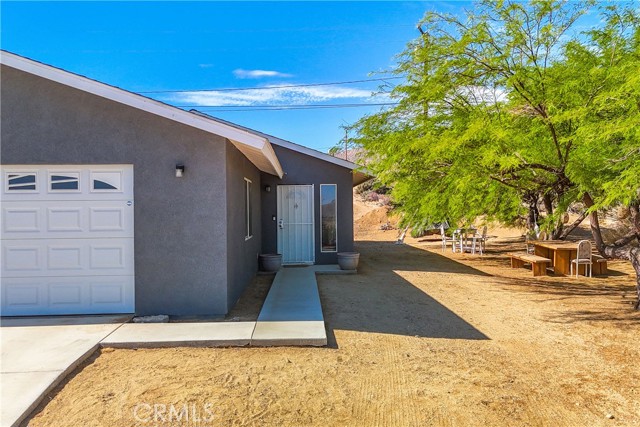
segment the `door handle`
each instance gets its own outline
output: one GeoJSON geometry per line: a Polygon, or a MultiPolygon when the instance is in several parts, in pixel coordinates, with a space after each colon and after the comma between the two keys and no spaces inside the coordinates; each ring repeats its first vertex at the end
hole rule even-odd
{"type": "Polygon", "coordinates": [[[278,222],[278,226],[281,230],[282,229],[284,228],[283,219],[280,219],[278,222]]]}

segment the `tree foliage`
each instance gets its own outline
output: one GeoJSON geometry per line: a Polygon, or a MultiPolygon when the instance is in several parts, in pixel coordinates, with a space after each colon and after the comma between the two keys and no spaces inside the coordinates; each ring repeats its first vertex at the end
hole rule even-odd
{"type": "MultiPolygon", "coordinates": [[[[547,215],[535,219],[556,237],[564,237],[561,217],[572,202],[584,200],[586,208],[583,217],[600,209],[622,204],[636,208],[640,196],[640,26],[637,5],[616,3],[600,5],[593,2],[536,1],[528,2],[480,2],[464,17],[434,12],[428,12],[420,25],[422,36],[411,42],[399,58],[395,73],[407,78],[388,95],[399,101],[397,106],[363,118],[356,124],[357,140],[367,151],[371,161],[368,165],[384,183],[393,187],[393,196],[405,212],[405,218],[417,221],[427,218],[457,222],[470,221],[481,215],[508,223],[538,216],[537,207],[542,204],[547,215]],[[599,25],[593,27],[583,27],[588,14],[599,25]]],[[[635,239],[640,241],[640,214],[638,224],[635,239]]]]}

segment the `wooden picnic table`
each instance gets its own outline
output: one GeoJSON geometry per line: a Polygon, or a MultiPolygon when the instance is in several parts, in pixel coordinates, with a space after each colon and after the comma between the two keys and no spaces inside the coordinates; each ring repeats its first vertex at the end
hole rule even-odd
{"type": "MultiPolygon", "coordinates": [[[[555,274],[562,275],[570,275],[571,260],[577,258],[577,251],[578,243],[556,240],[544,240],[540,241],[531,242],[534,246],[535,255],[551,259],[551,263],[555,274]]],[[[607,273],[607,260],[594,254],[593,259],[593,275],[601,275],[607,273]]],[[[585,265],[579,265],[580,274],[584,274],[585,265]]]]}
{"type": "Polygon", "coordinates": [[[570,271],[571,259],[576,258],[578,246],[576,242],[570,242],[554,240],[546,240],[544,241],[539,241],[531,242],[534,246],[534,251],[535,255],[551,259],[553,269],[555,274],[569,275],[570,271]]]}

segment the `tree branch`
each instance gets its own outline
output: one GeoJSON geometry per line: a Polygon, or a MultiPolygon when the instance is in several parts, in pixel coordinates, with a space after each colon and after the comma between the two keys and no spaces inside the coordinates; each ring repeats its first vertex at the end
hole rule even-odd
{"type": "Polygon", "coordinates": [[[559,237],[560,240],[565,240],[570,233],[577,227],[582,223],[587,216],[587,212],[585,209],[576,220],[572,223],[569,226],[565,227],[563,231],[559,237]]]}

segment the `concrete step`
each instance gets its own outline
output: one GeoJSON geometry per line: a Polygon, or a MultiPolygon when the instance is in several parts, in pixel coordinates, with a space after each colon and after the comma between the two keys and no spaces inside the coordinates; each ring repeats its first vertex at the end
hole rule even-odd
{"type": "Polygon", "coordinates": [[[255,322],[197,322],[195,323],[128,323],[123,325],[106,338],[102,340],[100,344],[105,347],[124,348],[151,348],[185,346],[220,347],[225,346],[246,346],[250,344],[255,322]]]}

